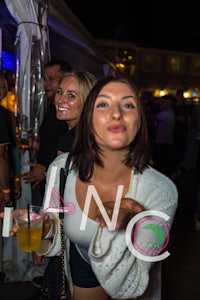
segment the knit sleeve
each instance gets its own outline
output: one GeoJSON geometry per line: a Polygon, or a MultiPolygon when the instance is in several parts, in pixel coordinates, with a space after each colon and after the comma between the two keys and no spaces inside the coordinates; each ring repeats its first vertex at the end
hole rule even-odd
{"type": "Polygon", "coordinates": [[[144,206],[145,211],[132,218],[140,217],[134,222],[130,221],[126,230],[118,230],[110,231],[107,227],[103,228],[98,227],[96,232],[91,242],[88,253],[93,270],[101,285],[112,298],[127,299],[127,298],[152,299],[160,300],[161,284],[152,285],[152,273],[153,273],[158,283],[161,276],[159,268],[160,262],[168,256],[169,254],[166,248],[169,238],[169,233],[177,207],[177,200],[178,196],[176,187],[170,180],[155,170],[150,169],[144,174],[135,175],[128,196],[137,201],[144,206]],[[148,298],[144,298],[144,294],[148,294],[148,298]],[[130,234],[128,234],[128,228],[130,228],[130,234]],[[152,272],[152,268],[156,271],[152,272]]]}
{"type": "Polygon", "coordinates": [[[57,213],[48,213],[51,221],[52,220],[54,224],[52,238],[46,238],[42,239],[39,250],[38,249],[37,254],[41,256],[41,255],[48,256],[53,256],[60,255],[61,251],[61,243],[60,226],[60,222],[59,217],[57,213]]]}
{"type": "Polygon", "coordinates": [[[129,250],[127,247],[125,237],[125,231],[110,231],[106,228],[102,229],[98,228],[95,236],[90,246],[89,251],[89,255],[91,263],[93,270],[99,281],[101,285],[111,297],[116,298],[124,299],[137,297],[143,294],[147,287],[149,280],[149,270],[151,266],[151,263],[138,260],[129,250]]]}

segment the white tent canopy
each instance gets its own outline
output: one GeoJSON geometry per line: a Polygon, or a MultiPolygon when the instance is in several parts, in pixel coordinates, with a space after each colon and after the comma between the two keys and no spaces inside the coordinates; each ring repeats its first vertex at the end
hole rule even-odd
{"type": "Polygon", "coordinates": [[[96,46],[95,40],[69,8],[64,1],[60,0],[55,1],[49,1],[49,12],[48,16],[50,47],[52,58],[59,58],[59,54],[64,58],[71,63],[72,67],[81,69],[82,68],[87,70],[93,73],[97,76],[101,76],[105,75],[104,70],[105,65],[109,64],[108,60],[102,53],[100,49],[96,46]]]}
{"type": "Polygon", "coordinates": [[[3,30],[3,49],[8,39],[8,35],[12,35],[13,41],[12,49],[17,55],[17,62],[16,66],[20,67],[16,71],[17,93],[19,100],[19,108],[21,120],[23,116],[28,120],[28,129],[33,129],[42,119],[44,107],[43,98],[42,67],[48,59],[62,59],[67,61],[75,69],[84,69],[89,71],[99,78],[110,73],[111,69],[108,61],[96,44],[95,40],[68,7],[64,0],[49,1],[27,0],[0,0],[0,26],[3,30]]]}
{"type": "MultiPolygon", "coordinates": [[[[76,69],[85,69],[93,73],[98,77],[106,75],[104,70],[108,70],[109,62],[107,58],[103,54],[100,48],[96,44],[95,40],[69,8],[63,0],[55,0],[57,1],[48,0],[48,13],[47,20],[49,31],[49,35],[51,59],[63,59],[67,61],[76,69]]],[[[13,30],[17,31],[17,26],[11,15],[8,19],[9,14],[6,10],[6,6],[4,1],[0,0],[0,26],[3,30],[3,49],[6,43],[8,35],[13,35],[13,30]]]]}
{"type": "Polygon", "coordinates": [[[48,41],[47,34],[45,29],[46,25],[47,13],[44,5],[41,16],[39,14],[40,9],[37,3],[31,0],[4,0],[11,14],[18,24],[15,41],[16,62],[16,91],[19,101],[19,105],[20,117],[26,120],[26,124],[21,124],[27,127],[26,129],[34,127],[34,118],[38,124],[42,112],[43,102],[43,91],[42,72],[42,68],[47,59],[48,45],[48,41]],[[39,17],[41,20],[41,27],[39,23],[39,17]]]}

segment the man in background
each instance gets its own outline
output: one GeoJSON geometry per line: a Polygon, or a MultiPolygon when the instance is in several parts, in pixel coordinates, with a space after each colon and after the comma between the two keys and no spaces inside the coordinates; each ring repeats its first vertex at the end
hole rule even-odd
{"type": "Polygon", "coordinates": [[[170,177],[173,175],[174,169],[173,149],[174,141],[175,117],[174,109],[175,101],[175,97],[170,94],[161,97],[159,102],[160,110],[155,116],[157,123],[156,133],[154,145],[153,150],[153,159],[155,168],[166,175],[170,177]]]}
{"type": "Polygon", "coordinates": [[[47,63],[44,69],[44,89],[47,101],[47,110],[39,130],[38,137],[39,135],[39,140],[34,142],[33,148],[38,151],[37,152],[36,162],[29,162],[29,166],[32,167],[30,171],[21,175],[26,183],[31,183],[33,190],[37,185],[39,188],[39,195],[32,197],[32,204],[38,205],[42,205],[45,188],[46,178],[46,172],[49,165],[57,155],[57,144],[60,137],[67,129],[67,125],[65,121],[59,120],[56,117],[56,111],[54,103],[54,96],[60,81],[65,72],[71,71],[71,66],[65,61],[54,60],[47,63]]]}
{"type": "MultiPolygon", "coordinates": [[[[56,110],[54,102],[54,97],[60,81],[64,74],[72,70],[71,66],[65,61],[56,60],[52,60],[45,65],[43,77],[44,89],[45,94],[47,103],[47,109],[40,127],[38,134],[38,140],[35,140],[31,149],[36,151],[36,155],[35,162],[28,162],[29,168],[30,166],[30,171],[23,173],[22,176],[25,184],[31,183],[32,187],[32,204],[37,205],[42,205],[45,190],[46,178],[46,172],[50,164],[54,159],[57,155],[57,144],[60,137],[66,132],[67,128],[67,124],[65,121],[57,119],[56,114],[56,110]]],[[[43,268],[40,268],[39,274],[32,278],[32,282],[37,288],[41,287],[43,273],[47,265],[49,260],[45,259],[43,262],[43,268]]]]}

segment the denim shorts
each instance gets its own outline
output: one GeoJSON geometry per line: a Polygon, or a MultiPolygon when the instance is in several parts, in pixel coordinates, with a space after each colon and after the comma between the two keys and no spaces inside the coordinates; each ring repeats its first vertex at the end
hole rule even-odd
{"type": "Polygon", "coordinates": [[[88,288],[96,287],[100,285],[90,265],[82,258],[77,249],[74,243],[70,242],[70,265],[72,278],[73,284],[79,287],[88,288]]]}

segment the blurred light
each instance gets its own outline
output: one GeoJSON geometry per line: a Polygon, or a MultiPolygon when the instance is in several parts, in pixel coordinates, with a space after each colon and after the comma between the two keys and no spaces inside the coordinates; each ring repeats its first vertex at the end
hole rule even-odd
{"type": "Polygon", "coordinates": [[[13,54],[9,53],[5,51],[2,51],[2,57],[1,68],[6,70],[15,71],[16,67],[16,56],[13,54]]]}
{"type": "Polygon", "coordinates": [[[197,92],[192,92],[192,97],[197,97],[197,92]]]}
{"type": "Polygon", "coordinates": [[[119,69],[124,70],[125,69],[125,65],[121,63],[116,63],[116,67],[119,69]]]}
{"type": "Polygon", "coordinates": [[[190,97],[189,92],[184,92],[183,94],[184,98],[189,98],[190,97]]]}
{"type": "Polygon", "coordinates": [[[14,93],[10,91],[8,91],[7,95],[2,99],[0,103],[3,107],[7,109],[11,112],[15,113],[16,107],[16,97],[14,93]]]}
{"type": "Polygon", "coordinates": [[[165,95],[166,93],[163,89],[162,91],[161,89],[160,94],[161,97],[165,95]]]}
{"type": "Polygon", "coordinates": [[[198,103],[199,105],[199,99],[200,98],[197,97],[193,98],[193,103],[197,105],[198,103]]]}

